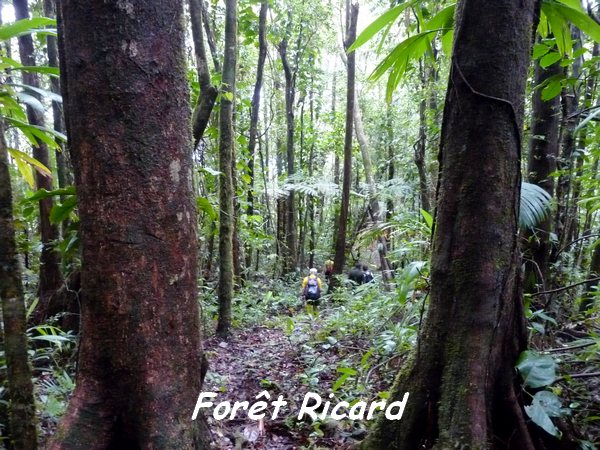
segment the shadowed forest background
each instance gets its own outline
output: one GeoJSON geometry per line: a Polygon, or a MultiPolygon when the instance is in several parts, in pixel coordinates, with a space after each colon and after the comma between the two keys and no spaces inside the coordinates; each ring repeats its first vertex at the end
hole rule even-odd
{"type": "Polygon", "coordinates": [[[593,0],[404,1],[198,0],[2,0],[0,32],[0,291],[2,318],[0,349],[0,447],[8,450],[223,449],[439,449],[592,450],[600,447],[600,176],[600,2],[593,0]],[[298,407],[307,391],[347,403],[400,400],[411,393],[401,420],[297,419],[298,407]],[[215,420],[210,412],[190,420],[199,392],[218,392],[218,400],[253,401],[260,392],[283,396],[291,407],[279,418],[215,420]],[[322,283],[317,302],[307,300],[302,285],[312,267],[322,283]]]}

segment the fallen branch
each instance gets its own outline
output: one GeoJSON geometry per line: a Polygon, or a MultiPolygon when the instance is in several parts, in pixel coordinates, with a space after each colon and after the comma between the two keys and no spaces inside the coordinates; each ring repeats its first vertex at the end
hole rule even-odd
{"type": "Polygon", "coordinates": [[[600,277],[596,277],[591,279],[590,279],[559,288],[545,291],[541,291],[534,293],[528,295],[532,296],[536,296],[548,294],[555,293],[570,289],[578,286],[581,285],[593,282],[600,281],[600,277]]]}

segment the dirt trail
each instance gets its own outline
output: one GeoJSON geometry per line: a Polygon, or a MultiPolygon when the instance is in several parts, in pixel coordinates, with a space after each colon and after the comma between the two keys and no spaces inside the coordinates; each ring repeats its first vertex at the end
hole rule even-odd
{"type": "MultiPolygon", "coordinates": [[[[270,399],[266,400],[269,404],[281,394],[287,403],[274,421],[271,417],[273,408],[269,407],[263,420],[250,420],[245,411],[240,411],[233,420],[215,420],[211,415],[212,409],[206,410],[214,441],[214,449],[267,449],[272,450],[305,449],[349,449],[352,441],[347,433],[342,433],[338,424],[322,424],[323,433],[314,434],[315,428],[308,422],[297,422],[297,416],[304,394],[310,390],[301,380],[306,368],[302,361],[300,346],[293,344],[280,328],[254,327],[249,329],[235,330],[230,340],[225,342],[213,337],[205,341],[205,349],[210,365],[203,390],[219,393],[212,403],[224,401],[248,401],[252,406],[260,392],[269,391],[270,399]]],[[[324,373],[321,380],[324,386],[331,383],[331,377],[324,373]]]]}

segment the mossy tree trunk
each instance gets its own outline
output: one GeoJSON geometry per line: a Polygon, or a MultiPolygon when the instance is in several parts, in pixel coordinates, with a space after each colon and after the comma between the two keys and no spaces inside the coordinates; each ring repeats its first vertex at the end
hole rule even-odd
{"type": "Polygon", "coordinates": [[[217,334],[222,337],[226,337],[230,334],[231,320],[231,308],[233,299],[234,285],[233,235],[234,231],[234,187],[232,175],[232,166],[236,164],[233,158],[234,152],[235,138],[233,128],[233,118],[237,53],[237,0],[226,0],[225,28],[225,45],[222,76],[220,112],[219,122],[220,128],[219,144],[220,194],[219,266],[220,270],[218,290],[219,304],[219,313],[217,329],[217,334]]]}
{"type": "Polygon", "coordinates": [[[495,2],[480,0],[463,0],[458,3],[454,48],[446,100],[439,157],[440,169],[431,270],[430,305],[414,358],[398,376],[390,399],[401,400],[405,392],[411,393],[401,421],[381,420],[363,444],[362,449],[414,450],[422,448],[507,449],[527,450],[536,448],[528,430],[520,402],[514,363],[526,344],[526,332],[518,275],[520,257],[517,236],[519,201],[522,111],[533,29],[537,6],[535,0],[506,0],[495,2]]]}
{"type": "Polygon", "coordinates": [[[2,311],[4,340],[3,347],[6,361],[9,407],[10,448],[14,450],[35,450],[37,446],[37,439],[32,377],[28,359],[28,346],[26,334],[26,315],[24,295],[19,264],[17,257],[13,216],[12,194],[7,152],[4,136],[4,124],[0,122],[0,295],[2,311]]]}
{"type": "Polygon", "coordinates": [[[189,420],[201,385],[201,348],[197,294],[197,246],[195,202],[192,187],[191,132],[184,48],[183,1],[135,0],[120,2],[65,0],[60,2],[59,45],[61,52],[61,79],[71,157],[74,168],[80,218],[82,256],[81,279],[82,323],[76,386],[67,410],[48,448],[52,450],[159,449],[208,449],[204,420],[189,420]]]}

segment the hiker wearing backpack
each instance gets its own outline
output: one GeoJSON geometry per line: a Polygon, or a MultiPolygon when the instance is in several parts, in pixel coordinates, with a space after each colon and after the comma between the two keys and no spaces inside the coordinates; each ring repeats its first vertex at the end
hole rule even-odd
{"type": "Polygon", "coordinates": [[[317,275],[317,268],[311,268],[308,276],[304,278],[302,285],[302,295],[306,303],[316,306],[318,305],[321,294],[322,286],[322,282],[317,275]]]}

